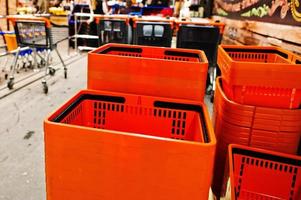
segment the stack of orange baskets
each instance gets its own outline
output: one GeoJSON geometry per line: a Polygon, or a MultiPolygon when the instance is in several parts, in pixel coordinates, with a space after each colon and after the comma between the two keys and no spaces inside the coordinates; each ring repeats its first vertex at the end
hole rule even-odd
{"type": "Polygon", "coordinates": [[[76,200],[83,199],[94,199],[109,200],[113,199],[140,200],[158,200],[162,199],[193,200],[208,199],[209,190],[211,182],[215,149],[215,138],[207,109],[203,102],[206,78],[208,63],[204,53],[197,50],[191,50],[112,44],[108,44],[88,54],[88,89],[81,91],[45,120],[45,148],[47,200],[68,199],[76,200]]]}
{"type": "Polygon", "coordinates": [[[214,194],[218,197],[225,195],[229,172],[227,165],[227,150],[229,144],[238,144],[253,147],[271,150],[278,152],[293,154],[297,154],[301,133],[301,83],[300,79],[301,75],[301,57],[280,48],[276,47],[241,46],[221,45],[218,51],[218,64],[223,76],[217,78],[214,105],[214,127],[217,139],[217,151],[215,161],[215,169],[212,187],[214,194]]]}

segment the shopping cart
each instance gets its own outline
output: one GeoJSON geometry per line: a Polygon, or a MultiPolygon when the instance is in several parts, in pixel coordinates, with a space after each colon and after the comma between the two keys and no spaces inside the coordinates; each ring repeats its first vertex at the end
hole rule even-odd
{"type": "Polygon", "coordinates": [[[125,15],[98,15],[100,16],[95,16],[95,17],[99,39],[99,45],[110,43],[120,43],[129,44],[131,43],[132,31],[131,27],[129,23],[129,16],[125,15]]]}
{"type": "MultiPolygon", "coordinates": [[[[16,70],[18,73],[20,69],[25,69],[26,72],[28,70],[27,69],[32,67],[32,52],[28,47],[24,47],[20,49],[20,53],[17,57],[16,54],[18,46],[16,36],[14,31],[9,31],[0,27],[0,44],[1,52],[0,54],[1,64],[4,60],[4,64],[0,65],[3,66],[1,70],[4,74],[5,79],[9,78],[8,77],[9,72],[12,68],[11,65],[9,69],[7,69],[8,64],[11,60],[11,56],[14,56],[13,63],[13,65],[16,61],[16,70]]],[[[0,16],[0,19],[4,20],[8,19],[4,16],[0,16]]]]}
{"type": "MultiPolygon", "coordinates": [[[[52,31],[52,27],[49,19],[43,17],[25,16],[24,17],[20,16],[10,16],[7,20],[11,21],[14,27],[19,47],[18,48],[16,54],[17,58],[20,53],[20,49],[23,47],[28,47],[33,50],[34,56],[34,61],[36,65],[36,55],[41,59],[41,63],[45,64],[45,73],[44,77],[42,81],[44,94],[48,94],[48,86],[46,80],[47,75],[55,75],[55,69],[49,66],[50,54],[53,50],[56,52],[64,68],[64,77],[67,78],[67,68],[57,48],[57,44],[64,40],[59,40],[53,35],[52,31]],[[38,52],[44,52],[45,53],[37,53],[38,52]]],[[[12,68],[7,85],[9,89],[12,89],[14,84],[14,75],[16,68],[16,61],[12,68]]]]}
{"type": "Polygon", "coordinates": [[[172,18],[165,18],[159,17],[152,16],[148,17],[139,17],[133,18],[133,30],[134,34],[133,43],[136,44],[141,45],[156,46],[171,47],[171,44],[173,32],[174,19],[172,18]]]}
{"type": "Polygon", "coordinates": [[[215,89],[215,85],[217,58],[217,50],[223,34],[225,24],[223,23],[215,22],[211,20],[207,19],[199,19],[196,21],[189,21],[175,20],[175,26],[177,33],[177,48],[199,49],[204,51],[206,55],[209,62],[209,68],[208,72],[209,72],[207,80],[208,91],[213,97],[213,93],[215,89]]]}

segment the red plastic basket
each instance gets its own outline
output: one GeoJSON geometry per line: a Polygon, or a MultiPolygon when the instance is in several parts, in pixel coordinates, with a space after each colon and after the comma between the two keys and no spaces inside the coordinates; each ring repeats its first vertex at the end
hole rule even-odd
{"type": "Polygon", "coordinates": [[[156,47],[117,44],[107,44],[93,51],[88,54],[88,88],[90,89],[137,94],[141,94],[153,96],[203,101],[205,91],[208,63],[205,55],[202,51],[196,50],[177,49],[156,47]]]}
{"type": "Polygon", "coordinates": [[[238,145],[229,145],[229,164],[230,168],[231,194],[232,200],[252,200],[256,199],[265,200],[301,200],[301,157],[295,156],[259,149],[238,145]]]}
{"type": "Polygon", "coordinates": [[[222,72],[224,90],[228,98],[242,104],[280,108],[298,108],[301,103],[301,83],[300,79],[301,75],[301,71],[300,58],[292,53],[277,47],[240,46],[228,45],[221,45],[218,50],[218,64],[222,72]]]}
{"type": "Polygon", "coordinates": [[[199,102],[155,97],[87,90],[81,92],[76,95],[53,114],[45,120],[45,143],[47,200],[66,199],[80,200],[85,198],[106,200],[115,199],[147,200],[162,199],[176,199],[180,200],[193,199],[208,199],[208,195],[211,181],[215,148],[215,138],[205,105],[199,102]]]}

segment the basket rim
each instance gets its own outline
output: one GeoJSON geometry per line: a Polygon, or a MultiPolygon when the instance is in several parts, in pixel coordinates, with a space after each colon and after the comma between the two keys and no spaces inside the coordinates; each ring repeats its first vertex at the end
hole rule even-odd
{"type": "Polygon", "coordinates": [[[114,43],[110,43],[101,46],[98,48],[89,52],[88,53],[88,57],[91,56],[98,55],[112,57],[123,57],[127,59],[152,60],[158,60],[166,62],[181,63],[197,63],[202,65],[204,64],[208,64],[208,60],[204,52],[204,51],[199,50],[185,49],[178,49],[163,47],[148,46],[138,45],[131,45],[114,43]],[[159,49],[164,51],[177,52],[182,53],[180,52],[186,53],[190,53],[198,55],[198,61],[188,61],[170,60],[158,58],[141,57],[121,56],[109,54],[98,54],[102,51],[104,51],[113,47],[118,47],[134,49],[137,48],[144,49],[159,49]]]}
{"type": "MultiPolygon", "coordinates": [[[[168,141],[171,142],[184,143],[202,146],[211,146],[216,144],[216,140],[211,122],[209,116],[209,114],[204,103],[202,102],[198,102],[189,100],[175,99],[166,98],[162,97],[158,97],[158,99],[163,100],[174,102],[181,101],[181,103],[189,103],[200,106],[203,112],[204,116],[204,124],[207,130],[208,142],[181,140],[157,136],[152,136],[144,134],[128,132],[111,130],[105,129],[100,129],[89,127],[77,125],[68,124],[64,124],[59,122],[54,122],[53,120],[60,112],[68,107],[75,100],[79,97],[84,94],[101,95],[113,95],[118,96],[127,95],[136,96],[133,94],[118,93],[112,92],[95,90],[91,90],[87,89],[88,90],[81,90],[75,95],[62,105],[60,106],[53,112],[46,117],[44,121],[44,128],[47,124],[52,125],[63,127],[74,128],[78,128],[86,130],[109,133],[116,133],[128,136],[137,137],[148,138],[156,140],[168,141]]],[[[145,97],[152,97],[154,96],[138,95],[145,97]]]]}

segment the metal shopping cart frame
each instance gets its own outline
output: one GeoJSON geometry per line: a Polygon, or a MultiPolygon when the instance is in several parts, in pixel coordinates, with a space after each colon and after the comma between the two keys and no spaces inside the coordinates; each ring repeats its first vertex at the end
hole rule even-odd
{"type": "MultiPolygon", "coordinates": [[[[19,54],[22,47],[28,47],[32,49],[34,54],[34,61],[36,65],[36,54],[45,62],[45,73],[44,77],[42,81],[43,90],[46,95],[48,92],[48,87],[46,79],[47,75],[55,75],[55,69],[49,66],[50,53],[54,50],[57,54],[63,66],[64,70],[64,78],[67,79],[67,68],[57,48],[57,44],[64,40],[54,41],[52,30],[52,26],[50,20],[45,17],[27,16],[8,16],[7,18],[13,25],[15,30],[17,41],[19,46],[16,53],[16,58],[17,60],[19,54]],[[40,49],[46,49],[47,53],[45,58],[36,53],[40,49]],[[28,33],[23,30],[24,28],[26,31],[26,28],[30,28],[34,29],[28,33]]],[[[14,84],[14,75],[16,67],[16,60],[14,65],[11,71],[7,85],[9,89],[12,89],[14,84]]]]}
{"type": "MultiPolygon", "coordinates": [[[[14,59],[12,63],[13,64],[18,66],[17,60],[18,61],[16,54],[17,50],[17,42],[12,40],[16,40],[15,36],[15,32],[10,30],[2,29],[2,27],[0,27],[0,35],[2,39],[2,44],[0,47],[2,50],[0,54],[0,58],[5,57],[6,57],[6,61],[1,70],[3,72],[5,72],[5,81],[8,77],[9,72],[6,69],[7,64],[8,66],[9,60],[9,56],[13,55],[14,57],[14,59]],[[9,39],[9,34],[11,38],[9,39]]],[[[29,61],[28,56],[27,56],[23,56],[27,54],[28,55],[28,52],[31,51],[28,47],[21,47],[19,51],[23,58],[22,59],[23,67],[25,67],[27,61],[29,61]]],[[[7,20],[7,17],[5,16],[0,16],[0,20],[7,20]]],[[[31,67],[31,62],[30,65],[31,67]]]]}

